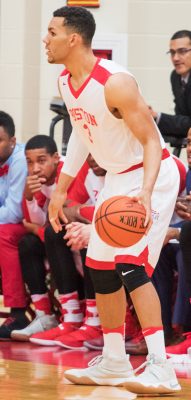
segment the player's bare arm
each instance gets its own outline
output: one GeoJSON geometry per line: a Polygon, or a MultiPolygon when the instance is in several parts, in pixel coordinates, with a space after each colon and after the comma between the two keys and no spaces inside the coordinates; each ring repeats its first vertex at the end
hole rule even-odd
{"type": "Polygon", "coordinates": [[[148,224],[148,228],[150,227],[151,219],[151,213],[150,211],[151,207],[150,200],[154,185],[157,178],[160,166],[162,151],[157,129],[151,116],[147,106],[139,92],[137,84],[133,77],[125,73],[118,73],[109,78],[105,88],[105,94],[106,102],[110,111],[118,118],[122,117],[133,134],[139,141],[142,145],[144,150],[144,156],[143,160],[144,166],[144,177],[143,186],[138,198],[145,207],[147,212],[145,224],[148,224]]]}

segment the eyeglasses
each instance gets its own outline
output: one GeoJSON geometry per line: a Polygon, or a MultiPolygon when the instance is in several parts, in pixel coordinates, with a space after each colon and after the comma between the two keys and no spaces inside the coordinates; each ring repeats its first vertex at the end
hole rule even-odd
{"type": "Polygon", "coordinates": [[[170,49],[166,54],[170,54],[172,56],[170,57],[174,57],[177,53],[177,55],[182,56],[186,55],[187,53],[191,51],[191,47],[190,49],[184,48],[180,48],[176,50],[174,50],[170,49]]]}

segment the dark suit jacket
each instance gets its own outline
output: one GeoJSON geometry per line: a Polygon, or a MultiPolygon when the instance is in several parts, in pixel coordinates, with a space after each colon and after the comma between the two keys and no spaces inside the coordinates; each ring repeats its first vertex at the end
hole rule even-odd
{"type": "Polygon", "coordinates": [[[158,126],[162,134],[163,135],[181,137],[186,137],[188,130],[191,126],[191,72],[189,78],[189,79],[184,92],[182,91],[181,80],[181,76],[177,74],[175,70],[171,74],[171,80],[172,90],[174,95],[175,109],[175,115],[171,115],[162,113],[158,126]]]}

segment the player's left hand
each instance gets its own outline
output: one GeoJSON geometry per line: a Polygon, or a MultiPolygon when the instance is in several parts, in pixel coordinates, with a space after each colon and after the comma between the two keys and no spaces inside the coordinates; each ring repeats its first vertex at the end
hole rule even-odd
{"type": "Polygon", "coordinates": [[[144,206],[146,213],[145,221],[144,226],[147,227],[146,232],[145,230],[145,235],[147,235],[151,227],[153,222],[152,218],[151,209],[151,193],[145,190],[141,190],[141,191],[137,196],[133,196],[132,199],[134,201],[144,206]]]}

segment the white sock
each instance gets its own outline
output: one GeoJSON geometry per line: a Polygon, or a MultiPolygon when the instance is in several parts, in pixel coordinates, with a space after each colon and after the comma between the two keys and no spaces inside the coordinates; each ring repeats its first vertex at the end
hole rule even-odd
{"type": "Polygon", "coordinates": [[[166,354],[164,337],[164,333],[163,329],[148,328],[147,330],[146,328],[142,331],[148,348],[148,351],[149,355],[153,354],[159,357],[160,358],[166,359],[166,354]]]}
{"type": "Polygon", "coordinates": [[[104,337],[104,351],[103,349],[104,354],[105,354],[112,358],[124,358],[126,357],[125,346],[125,342],[123,336],[120,334],[122,333],[111,332],[113,333],[108,333],[103,335],[104,337]]]}

